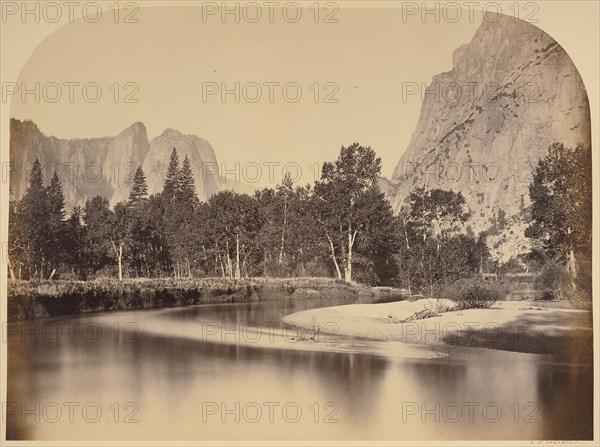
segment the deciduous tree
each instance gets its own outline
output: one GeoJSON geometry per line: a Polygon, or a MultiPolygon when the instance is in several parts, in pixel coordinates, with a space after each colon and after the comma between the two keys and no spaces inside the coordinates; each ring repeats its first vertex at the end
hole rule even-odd
{"type": "Polygon", "coordinates": [[[526,231],[526,236],[541,242],[550,258],[565,266],[566,271],[576,280],[579,274],[583,274],[584,278],[582,285],[587,289],[591,288],[592,203],[591,149],[579,145],[574,149],[566,147],[561,143],[554,143],[549,148],[547,156],[538,162],[529,190],[532,203],[531,214],[533,221],[526,231]]]}

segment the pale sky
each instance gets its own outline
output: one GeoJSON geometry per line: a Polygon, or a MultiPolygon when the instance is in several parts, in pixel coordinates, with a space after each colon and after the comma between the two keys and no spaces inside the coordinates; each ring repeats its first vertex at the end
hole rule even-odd
{"type": "MultiPolygon", "coordinates": [[[[134,15],[139,23],[114,23],[114,16],[106,11],[98,23],[89,23],[81,19],[60,28],[39,44],[22,69],[17,82],[20,87],[32,88],[37,81],[53,99],[57,91],[48,83],[57,82],[61,87],[62,97],[54,103],[28,95],[24,103],[18,94],[12,98],[11,116],[35,121],[45,134],[65,138],[113,136],[137,121],[145,123],[150,140],[169,127],[200,136],[211,142],[219,161],[229,169],[236,163],[297,163],[303,170],[303,182],[313,181],[315,164],[335,159],[341,146],[356,142],[373,147],[383,160],[383,175],[389,176],[408,144],[419,115],[421,100],[418,94],[404,102],[402,96],[403,83],[429,84],[434,75],[452,69],[452,51],[471,40],[481,21],[481,12],[471,21],[466,13],[457,23],[403,17],[399,8],[341,8],[335,16],[339,23],[322,23],[325,12],[321,11],[320,23],[314,23],[313,10],[304,9],[302,18],[295,24],[284,20],[280,10],[275,10],[273,23],[269,23],[267,9],[258,23],[236,22],[233,16],[227,16],[224,24],[218,13],[203,20],[202,7],[143,7],[134,15]],[[248,83],[258,83],[262,90],[262,98],[254,104],[241,97],[237,104],[232,93],[222,102],[220,95],[204,96],[208,89],[215,86],[233,89],[237,81],[250,100],[257,90],[248,83]],[[81,85],[94,82],[101,86],[102,98],[93,104],[84,100],[81,85]],[[297,82],[303,95],[297,103],[286,102],[281,86],[297,82]],[[269,103],[269,86],[264,83],[280,83],[273,86],[273,103],[269,103]],[[73,102],[69,103],[69,86],[75,82],[73,102]],[[323,103],[328,92],[338,103],[323,103]],[[129,92],[138,103],[123,102],[129,92]],[[319,83],[319,98],[315,104],[315,83],[319,83]],[[120,92],[115,104],[115,90],[120,92]]],[[[295,86],[287,89],[289,98],[295,96],[295,86]]],[[[258,185],[269,185],[265,167],[265,178],[258,185]]],[[[275,168],[276,182],[280,179],[280,168],[275,168]]],[[[90,88],[87,93],[93,98],[96,89],[90,88]]]]}
{"type": "MultiPolygon", "coordinates": [[[[429,83],[433,75],[451,69],[453,50],[471,39],[480,22],[480,16],[470,24],[467,18],[459,23],[422,23],[417,19],[403,21],[400,9],[341,8],[335,15],[339,23],[322,23],[327,10],[315,24],[313,11],[304,8],[302,18],[296,23],[288,23],[277,9],[270,24],[267,9],[258,23],[236,22],[234,15],[226,16],[224,24],[219,13],[204,20],[201,7],[147,7],[134,14],[139,23],[114,23],[114,16],[106,12],[97,24],[79,20],[64,26],[44,40],[29,58],[20,75],[17,85],[32,89],[37,81],[52,101],[58,91],[48,83],[57,82],[61,87],[62,98],[53,104],[42,97],[37,104],[33,95],[13,98],[11,116],[35,121],[45,134],[65,138],[93,137],[117,134],[138,120],[145,123],[150,140],[168,127],[201,136],[211,143],[219,161],[229,169],[236,163],[295,162],[302,168],[305,182],[314,177],[314,164],[335,159],[341,145],[348,145],[356,141],[374,148],[383,160],[383,174],[389,176],[408,143],[422,104],[418,95],[402,103],[402,82],[429,83]],[[103,96],[95,103],[85,102],[81,85],[89,82],[99,83],[103,96]],[[240,82],[240,103],[232,93],[222,102],[220,93],[202,98],[214,86],[235,89],[235,82],[240,82]],[[282,87],[289,83],[298,83],[302,96],[296,103],[286,101],[282,87]],[[130,81],[140,88],[133,96],[139,103],[124,103],[125,94],[134,92],[134,85],[125,86],[130,81]],[[69,86],[65,82],[80,82],[80,86],[73,86],[73,103],[69,103],[69,86]],[[257,92],[252,82],[258,83],[262,91],[261,99],[251,104],[257,92]],[[120,96],[115,104],[115,82],[119,83],[120,96]],[[324,103],[327,94],[338,103],[324,103]],[[269,102],[270,87],[274,102],[269,102]]],[[[293,100],[298,90],[294,84],[289,84],[286,91],[288,100],[293,100]]],[[[91,86],[87,92],[91,100],[95,95],[95,88],[91,86]]]]}

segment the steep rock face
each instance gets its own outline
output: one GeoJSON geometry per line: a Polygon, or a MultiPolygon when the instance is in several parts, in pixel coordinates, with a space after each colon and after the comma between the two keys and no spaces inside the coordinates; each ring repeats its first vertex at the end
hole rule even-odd
{"type": "Polygon", "coordinates": [[[33,121],[10,120],[10,186],[14,197],[19,200],[24,194],[28,184],[30,170],[37,156],[42,164],[46,185],[56,170],[62,183],[67,210],[77,205],[83,206],[87,200],[98,194],[109,199],[112,205],[128,198],[135,171],[141,165],[146,175],[149,194],[161,192],[163,185],[172,148],[177,148],[181,165],[186,154],[190,160],[196,183],[196,191],[200,200],[206,200],[212,195],[224,189],[232,189],[237,192],[252,194],[255,188],[241,183],[222,182],[218,172],[219,167],[214,150],[206,140],[194,135],[186,135],[176,130],[168,129],[149,143],[144,123],[135,123],[114,137],[68,140],[44,135],[33,121]]]}
{"type": "Polygon", "coordinates": [[[576,67],[561,46],[547,34],[535,26],[508,16],[499,15],[496,22],[484,21],[470,43],[459,48],[453,53],[453,70],[435,76],[427,89],[417,126],[408,147],[400,160],[386,189],[396,212],[414,187],[421,186],[462,191],[472,212],[471,226],[480,231],[487,227],[500,208],[516,223],[520,219],[521,211],[529,205],[528,187],[537,161],[547,153],[548,146],[555,141],[571,147],[581,143],[587,146],[591,145],[589,105],[585,88],[576,67]]]}
{"type": "Polygon", "coordinates": [[[148,152],[149,144],[145,127],[142,123],[135,123],[114,137],[68,140],[45,136],[33,121],[21,121],[11,118],[10,127],[10,154],[11,170],[10,185],[15,198],[21,198],[27,187],[30,170],[37,156],[41,162],[46,183],[56,171],[62,183],[67,207],[84,204],[86,200],[98,194],[108,198],[113,203],[126,199],[129,193],[131,177],[136,166],[140,165],[148,152]]]}
{"type": "Polygon", "coordinates": [[[217,173],[218,167],[216,156],[212,147],[206,140],[194,135],[187,135],[173,129],[166,129],[162,134],[151,141],[149,150],[143,164],[143,169],[146,175],[149,195],[162,191],[163,186],[172,150],[176,147],[181,165],[186,155],[189,159],[196,182],[196,191],[199,199],[203,201],[221,190],[220,178],[217,173]]]}

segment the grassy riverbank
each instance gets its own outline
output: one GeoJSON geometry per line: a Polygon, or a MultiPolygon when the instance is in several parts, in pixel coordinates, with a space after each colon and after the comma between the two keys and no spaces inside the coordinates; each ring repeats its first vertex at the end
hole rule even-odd
{"type": "Polygon", "coordinates": [[[159,278],[157,279],[127,279],[120,281],[109,279],[101,279],[90,281],[8,281],[8,313],[9,321],[15,321],[88,312],[169,307],[211,303],[256,302],[286,297],[331,297],[367,295],[375,293],[371,288],[327,278],[253,278],[238,280],[219,278],[159,278]]]}
{"type": "Polygon", "coordinates": [[[500,301],[487,309],[454,310],[454,302],[450,300],[424,299],[415,301],[406,301],[378,304],[357,304],[309,310],[289,315],[284,318],[285,323],[300,327],[335,328],[336,334],[378,340],[434,345],[453,345],[494,349],[528,353],[548,354],[580,362],[590,363],[593,357],[592,336],[593,331],[591,305],[575,305],[568,301],[554,301],[546,302],[529,300],[511,301],[500,301]]]}

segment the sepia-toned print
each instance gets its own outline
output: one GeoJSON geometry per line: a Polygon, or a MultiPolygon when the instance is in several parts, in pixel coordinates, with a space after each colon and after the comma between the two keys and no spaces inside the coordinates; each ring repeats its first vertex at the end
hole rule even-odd
{"type": "Polygon", "coordinates": [[[89,2],[1,1],[2,311],[2,443],[42,445],[159,443],[163,445],[314,444],[508,443],[518,445],[597,442],[597,318],[593,219],[598,105],[599,4],[592,2],[177,2],[143,1],[89,2]]]}

